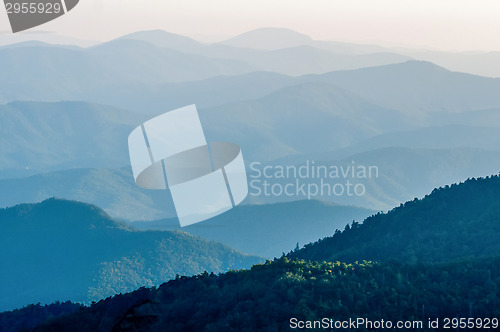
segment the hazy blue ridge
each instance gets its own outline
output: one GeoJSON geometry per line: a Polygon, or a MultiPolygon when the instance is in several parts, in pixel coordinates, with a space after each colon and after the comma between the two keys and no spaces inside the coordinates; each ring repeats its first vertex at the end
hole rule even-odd
{"type": "Polygon", "coordinates": [[[193,275],[204,271],[219,272],[247,267],[263,260],[255,256],[246,255],[219,243],[213,242],[179,231],[140,231],[129,225],[113,220],[99,208],[92,205],[57,199],[50,199],[38,204],[24,204],[0,210],[0,260],[3,266],[0,283],[1,292],[0,310],[11,309],[32,303],[48,303],[67,300],[86,303],[122,292],[130,291],[139,287],[158,285],[178,275],[193,275]]]}
{"type": "Polygon", "coordinates": [[[297,244],[301,246],[316,240],[326,234],[333,234],[336,229],[343,227],[354,220],[361,221],[375,211],[358,207],[338,205],[311,200],[302,200],[292,202],[256,205],[241,205],[223,214],[202,223],[180,228],[178,220],[174,218],[145,222],[135,222],[131,224],[136,227],[144,229],[157,229],[180,230],[207,239],[223,243],[231,247],[243,252],[269,258],[277,257],[294,249],[297,244]]]}

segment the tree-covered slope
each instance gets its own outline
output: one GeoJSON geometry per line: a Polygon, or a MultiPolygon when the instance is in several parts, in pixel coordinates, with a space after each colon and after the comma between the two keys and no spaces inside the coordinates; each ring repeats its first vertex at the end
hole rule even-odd
{"type": "Polygon", "coordinates": [[[192,275],[206,271],[221,272],[229,270],[248,267],[260,261],[259,257],[245,255],[224,245],[199,238],[182,232],[162,231],[141,231],[112,219],[100,209],[94,206],[70,201],[51,199],[38,204],[27,204],[0,210],[0,263],[2,270],[0,277],[0,310],[7,310],[33,303],[48,303],[68,300],[87,303],[122,292],[131,291],[139,287],[158,285],[178,275],[192,275]]]}
{"type": "MultiPolygon", "coordinates": [[[[247,331],[289,331],[294,317],[299,321],[329,319],[341,321],[362,317],[372,321],[385,320],[395,324],[399,321],[422,321],[424,325],[431,319],[440,318],[443,325],[443,317],[497,317],[500,313],[498,295],[500,283],[500,259],[494,259],[477,262],[411,266],[397,263],[374,263],[366,262],[355,264],[290,261],[285,257],[270,263],[254,266],[251,270],[227,273],[220,276],[205,274],[189,278],[180,278],[169,282],[156,289],[141,289],[133,293],[115,296],[68,316],[45,322],[34,331],[247,331]]],[[[363,326],[358,326],[355,331],[367,331],[363,326]]]]}
{"type": "Polygon", "coordinates": [[[322,261],[352,261],[364,259],[383,261],[394,259],[407,262],[438,262],[466,258],[476,258],[500,255],[500,176],[492,176],[486,178],[470,179],[462,183],[435,189],[431,194],[420,200],[416,199],[398,207],[385,214],[380,213],[368,218],[361,224],[348,225],[343,232],[338,232],[332,237],[325,238],[313,244],[306,245],[304,249],[290,254],[291,257],[322,261]]]}

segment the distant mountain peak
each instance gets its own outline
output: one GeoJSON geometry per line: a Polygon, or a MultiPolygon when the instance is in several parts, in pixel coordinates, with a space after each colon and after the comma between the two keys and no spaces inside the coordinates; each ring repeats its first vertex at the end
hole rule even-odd
{"type": "Polygon", "coordinates": [[[258,257],[246,255],[219,243],[209,241],[182,232],[164,231],[138,231],[133,227],[112,219],[102,210],[94,205],[52,198],[36,204],[22,204],[12,208],[0,209],[0,255],[2,259],[2,273],[0,273],[0,312],[31,303],[47,303],[64,300],[88,303],[122,292],[130,291],[144,285],[157,285],[169,279],[174,278],[176,274],[191,275],[206,271],[218,273],[232,269],[246,268],[263,260],[258,257]]]}
{"type": "Polygon", "coordinates": [[[56,198],[49,198],[39,203],[33,204],[21,204],[13,207],[0,210],[0,219],[8,215],[14,218],[25,218],[25,216],[30,216],[26,221],[31,224],[33,222],[47,229],[60,228],[69,228],[78,227],[78,229],[93,229],[97,228],[106,229],[118,229],[132,231],[135,229],[125,223],[113,220],[105,211],[95,205],[74,201],[56,198]],[[43,220],[44,225],[38,224],[43,220]]]}
{"type": "Polygon", "coordinates": [[[159,29],[156,29],[152,30],[148,30],[140,31],[128,34],[121,37],[118,39],[143,39],[155,37],[158,38],[171,38],[171,39],[187,41],[194,43],[198,43],[198,42],[188,37],[163,30],[159,29]]]}
{"type": "Polygon", "coordinates": [[[255,49],[272,50],[307,45],[313,42],[312,38],[308,36],[286,28],[261,28],[241,34],[221,43],[236,47],[252,48],[255,49]]]}
{"type": "Polygon", "coordinates": [[[450,72],[450,70],[440,66],[428,61],[418,60],[409,60],[403,62],[371,67],[356,69],[349,71],[356,71],[360,72],[367,71],[379,71],[382,69],[386,71],[395,71],[400,72],[401,70],[405,71],[428,72],[450,72]]]}
{"type": "Polygon", "coordinates": [[[141,31],[133,33],[123,36],[118,39],[123,40],[135,40],[149,43],[159,47],[171,49],[184,52],[193,52],[198,50],[204,45],[188,37],[158,29],[154,30],[141,31]]]}
{"type": "Polygon", "coordinates": [[[450,70],[440,66],[428,61],[420,60],[408,60],[408,61],[400,63],[392,64],[391,65],[395,66],[399,66],[412,67],[416,69],[427,68],[435,70],[437,70],[449,72],[450,70]]]}

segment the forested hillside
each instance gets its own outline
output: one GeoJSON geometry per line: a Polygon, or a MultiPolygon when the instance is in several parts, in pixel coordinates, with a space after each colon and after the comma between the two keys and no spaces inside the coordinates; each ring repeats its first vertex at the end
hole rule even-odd
{"type": "Polygon", "coordinates": [[[243,254],[224,245],[178,231],[140,231],[126,224],[114,220],[100,209],[92,205],[57,199],[50,199],[38,204],[25,204],[10,208],[0,210],[0,260],[1,264],[0,283],[0,311],[18,308],[31,303],[46,303],[69,300],[88,304],[118,293],[131,291],[140,287],[158,285],[178,275],[191,275],[209,271],[220,273],[231,269],[248,268],[252,265],[265,260],[256,257],[243,254]]]}
{"type": "Polygon", "coordinates": [[[500,255],[500,176],[493,176],[485,178],[470,179],[459,185],[455,184],[434,190],[431,194],[422,199],[418,199],[405,203],[385,214],[380,213],[366,219],[362,224],[354,223],[347,225],[343,232],[337,231],[334,236],[325,238],[313,244],[306,245],[302,250],[290,254],[290,258],[299,258],[322,261],[334,261],[338,260],[350,262],[363,259],[383,261],[396,259],[402,262],[441,262],[457,259],[486,257],[500,255]]]}
{"type": "MultiPolygon", "coordinates": [[[[394,324],[398,321],[422,321],[427,324],[428,318],[461,317],[498,317],[500,313],[498,294],[500,283],[500,259],[437,265],[407,265],[396,263],[374,263],[366,262],[351,264],[324,262],[289,261],[286,257],[255,267],[248,271],[230,272],[220,276],[205,274],[189,278],[180,278],[169,282],[156,289],[143,288],[133,293],[115,296],[69,316],[47,322],[36,329],[38,331],[290,331],[290,318],[301,320],[320,320],[324,317],[342,321],[362,317],[373,321],[382,319],[389,320],[394,324]]],[[[367,331],[361,325],[355,331],[367,331]]]]}

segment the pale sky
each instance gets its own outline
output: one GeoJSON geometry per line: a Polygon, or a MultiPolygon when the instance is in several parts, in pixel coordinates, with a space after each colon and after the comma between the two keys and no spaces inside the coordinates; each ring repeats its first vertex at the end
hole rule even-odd
{"type": "MultiPolygon", "coordinates": [[[[80,4],[67,15],[29,31],[49,31],[84,39],[105,41],[129,33],[141,30],[160,29],[175,33],[204,38],[211,41],[218,40],[261,27],[284,27],[309,35],[315,39],[373,43],[388,46],[420,47],[453,51],[476,50],[500,50],[500,0],[175,0],[80,0],[80,4]]],[[[10,30],[5,10],[0,11],[0,31],[5,32],[10,30]]]]}

